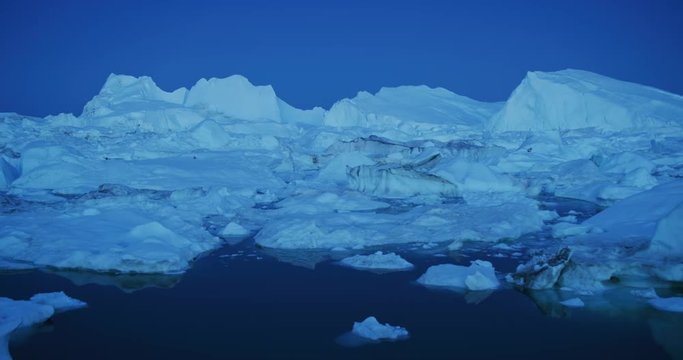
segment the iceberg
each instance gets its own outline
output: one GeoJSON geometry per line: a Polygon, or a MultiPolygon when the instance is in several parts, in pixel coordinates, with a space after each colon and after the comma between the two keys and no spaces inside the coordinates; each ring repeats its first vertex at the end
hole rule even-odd
{"type": "Polygon", "coordinates": [[[405,328],[398,326],[394,326],[387,324],[381,324],[373,315],[360,322],[354,322],[352,330],[352,333],[363,338],[374,341],[389,340],[399,340],[407,338],[409,334],[405,328]]]}
{"type": "Polygon", "coordinates": [[[197,225],[202,221],[169,205],[154,205],[150,202],[147,209],[134,206],[135,198],[128,202],[122,197],[86,201],[87,208],[62,209],[40,208],[17,214],[0,215],[0,258],[5,258],[39,267],[52,267],[74,269],[84,269],[107,272],[171,273],[184,271],[199,254],[214,249],[220,242],[197,225]]]}
{"type": "Polygon", "coordinates": [[[409,270],[413,268],[413,264],[407,261],[399,255],[392,253],[385,253],[378,251],[369,255],[357,255],[345,258],[340,261],[341,264],[355,269],[364,270],[396,271],[409,270]]]}
{"type": "Polygon", "coordinates": [[[191,87],[184,99],[184,105],[191,108],[197,108],[211,112],[216,112],[229,117],[247,120],[264,120],[281,121],[277,96],[271,86],[255,86],[244,77],[239,75],[234,75],[224,78],[200,79],[195,85],[191,87]]]}
{"type": "Polygon", "coordinates": [[[425,273],[416,281],[423,285],[428,286],[471,290],[476,291],[497,289],[500,284],[495,274],[495,270],[490,262],[480,260],[476,260],[471,262],[470,266],[464,266],[449,264],[442,264],[429,267],[425,273]]]}
{"type": "Polygon", "coordinates": [[[329,111],[324,115],[324,124],[329,127],[374,129],[397,140],[425,137],[439,140],[448,138],[448,134],[464,130],[481,129],[490,116],[502,107],[500,103],[484,103],[462,96],[457,95],[443,88],[430,88],[426,86],[403,86],[392,88],[382,88],[374,95],[367,92],[359,92],[355,98],[349,99],[343,99],[335,103],[329,111]],[[396,129],[392,133],[387,129],[396,129]]]}
{"type": "Polygon", "coordinates": [[[655,309],[668,312],[672,312],[683,313],[683,297],[670,297],[668,298],[657,298],[651,299],[647,302],[655,309]]]}
{"type": "Polygon", "coordinates": [[[585,71],[568,69],[555,72],[529,72],[521,83],[514,91],[501,110],[490,119],[490,126],[497,131],[518,131],[564,129],[595,128],[613,131],[671,126],[681,128],[683,116],[683,97],[646,86],[617,80],[585,71]]]}
{"type": "Polygon", "coordinates": [[[62,292],[48,293],[36,294],[29,300],[15,300],[8,298],[0,297],[0,359],[11,359],[8,347],[9,338],[10,334],[16,330],[33,326],[44,322],[51,318],[55,313],[85,307],[87,305],[83,302],[69,297],[62,292]]]}
{"type": "Polygon", "coordinates": [[[87,306],[87,304],[80,300],[69,297],[65,293],[60,291],[60,292],[45,293],[41,293],[33,295],[29,300],[35,303],[52,306],[56,312],[62,312],[70,310],[82,308],[87,306]]]}
{"type": "MultiPolygon", "coordinates": [[[[228,242],[254,235],[256,245],[267,249],[312,250],[383,248],[390,244],[412,244],[416,249],[424,246],[467,253],[466,242],[520,242],[518,249],[571,247],[572,260],[548,257],[521,267],[516,281],[533,288],[560,286],[597,289],[607,281],[634,273],[667,281],[683,280],[679,234],[683,145],[680,96],[574,69],[551,73],[531,72],[505,103],[485,103],[427,86],[401,86],[340,100],[329,109],[297,109],[278,97],[271,86],[255,85],[241,75],[199,80],[192,88],[163,91],[147,76],[111,75],[79,116],[61,114],[40,119],[3,112],[0,118],[0,267],[47,267],[133,273],[179,273],[187,270],[195,258],[228,242]],[[544,209],[545,198],[554,196],[585,200],[598,204],[579,209],[573,201],[574,213],[544,209]],[[538,237],[552,237],[559,241],[535,242],[538,237]]],[[[482,270],[459,283],[460,288],[485,289],[497,284],[482,270]]]]}

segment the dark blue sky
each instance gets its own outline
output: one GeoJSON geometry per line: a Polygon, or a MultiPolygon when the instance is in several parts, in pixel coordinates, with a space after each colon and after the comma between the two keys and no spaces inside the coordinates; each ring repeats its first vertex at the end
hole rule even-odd
{"type": "Polygon", "coordinates": [[[461,1],[148,1],[70,1],[0,0],[0,110],[35,115],[64,112],[80,113],[83,105],[98,92],[109,72],[152,76],[165,91],[192,84],[201,77],[222,77],[237,73],[245,75],[255,84],[272,84],[280,97],[297,107],[329,106],[338,98],[354,96],[358,90],[376,91],[379,87],[409,84],[440,86],[473,98],[490,101],[504,100],[528,71],[579,68],[630,81],[643,83],[683,95],[683,1],[677,0],[461,1]]]}

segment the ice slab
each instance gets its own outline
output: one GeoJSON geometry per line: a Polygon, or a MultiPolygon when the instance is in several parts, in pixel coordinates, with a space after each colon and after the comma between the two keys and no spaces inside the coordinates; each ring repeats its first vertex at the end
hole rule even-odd
{"type": "Polygon", "coordinates": [[[672,312],[683,313],[683,297],[671,297],[667,298],[658,298],[652,299],[647,302],[656,309],[663,311],[672,312]]]}
{"type": "Polygon", "coordinates": [[[62,268],[125,272],[152,273],[170,273],[184,271],[196,256],[217,246],[220,242],[201,228],[201,217],[189,212],[184,212],[168,204],[159,204],[149,201],[144,208],[136,204],[137,198],[128,199],[115,197],[89,201],[89,206],[98,206],[98,213],[89,213],[77,206],[67,209],[38,208],[32,211],[0,216],[0,221],[4,225],[0,229],[0,256],[40,267],[47,266],[62,268]]]}
{"type": "Polygon", "coordinates": [[[69,297],[65,293],[60,291],[61,292],[44,293],[40,293],[35,295],[30,298],[30,301],[39,304],[49,305],[53,307],[56,312],[61,312],[80,308],[88,306],[86,303],[80,300],[69,297]]]}

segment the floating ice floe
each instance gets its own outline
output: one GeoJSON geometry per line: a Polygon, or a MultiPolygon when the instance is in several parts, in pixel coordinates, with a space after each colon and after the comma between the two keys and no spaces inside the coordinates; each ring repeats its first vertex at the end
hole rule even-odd
{"type": "Polygon", "coordinates": [[[474,291],[495,289],[499,287],[499,282],[495,274],[495,270],[490,262],[481,260],[477,260],[472,262],[470,266],[462,266],[450,264],[442,264],[429,267],[425,273],[417,280],[418,283],[428,286],[472,290],[474,291]]]}
{"type": "Polygon", "coordinates": [[[663,311],[672,312],[683,313],[683,297],[670,297],[668,298],[655,298],[648,301],[649,304],[656,309],[663,311]]]}
{"type": "Polygon", "coordinates": [[[413,268],[413,264],[407,261],[400,256],[394,253],[385,253],[378,251],[369,255],[357,255],[345,258],[340,261],[341,264],[355,269],[364,270],[395,271],[408,270],[413,268]]]}
{"type": "Polygon", "coordinates": [[[101,206],[98,214],[84,216],[79,209],[59,210],[42,207],[25,213],[8,216],[0,215],[3,226],[0,230],[0,256],[37,267],[48,266],[62,268],[107,271],[149,273],[170,273],[184,271],[196,256],[214,248],[219,244],[218,240],[193,223],[193,216],[166,205],[148,205],[148,210],[121,199],[111,201],[93,201],[101,206]]]}
{"type": "Polygon", "coordinates": [[[7,359],[11,360],[8,347],[8,343],[10,334],[18,329],[30,327],[44,322],[53,316],[56,312],[60,312],[80,308],[86,306],[84,302],[69,297],[62,292],[50,293],[36,294],[29,300],[16,300],[0,297],[0,359],[7,359]]]}
{"type": "Polygon", "coordinates": [[[354,322],[352,330],[352,333],[363,338],[375,341],[388,340],[398,340],[407,338],[409,334],[405,328],[398,326],[394,326],[387,324],[381,324],[373,315],[360,322],[354,322]]]}
{"type": "Polygon", "coordinates": [[[80,308],[88,306],[86,303],[80,300],[69,297],[65,293],[60,291],[60,292],[45,293],[41,293],[34,295],[29,300],[38,304],[42,304],[52,306],[56,312],[61,312],[80,308]]]}

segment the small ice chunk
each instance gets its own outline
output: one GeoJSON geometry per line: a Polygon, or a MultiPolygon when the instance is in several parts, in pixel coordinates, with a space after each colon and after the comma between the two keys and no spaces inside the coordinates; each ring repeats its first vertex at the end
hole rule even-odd
{"type": "Polygon", "coordinates": [[[650,299],[648,302],[651,306],[658,310],[663,311],[683,313],[683,297],[670,297],[668,298],[660,298],[650,299]]]}
{"type": "Polygon", "coordinates": [[[584,303],[580,298],[576,297],[578,298],[573,298],[559,302],[561,304],[567,307],[575,307],[573,308],[584,307],[585,305],[584,303]]]}
{"type": "Polygon", "coordinates": [[[409,334],[405,328],[398,326],[394,326],[387,324],[381,324],[373,315],[360,322],[354,322],[352,333],[358,336],[375,341],[382,340],[397,340],[407,338],[409,334]]]}
{"type": "Polygon", "coordinates": [[[490,262],[479,260],[474,260],[469,267],[450,264],[442,264],[429,267],[425,273],[416,281],[422,285],[452,288],[459,288],[473,290],[488,290],[498,288],[499,282],[495,274],[495,270],[490,262]]]}
{"type": "Polygon", "coordinates": [[[49,305],[53,307],[56,312],[61,312],[65,311],[85,307],[88,305],[86,303],[80,300],[69,297],[65,293],[60,291],[61,292],[44,293],[40,293],[35,295],[30,298],[31,301],[38,304],[49,305]]]}
{"type": "Polygon", "coordinates": [[[357,255],[345,258],[341,260],[341,264],[357,269],[364,270],[406,270],[414,268],[412,264],[393,252],[385,254],[381,251],[378,251],[373,254],[367,255],[357,255]]]}
{"type": "Polygon", "coordinates": [[[228,237],[231,236],[245,236],[250,234],[250,231],[246,229],[240,225],[234,222],[230,222],[230,223],[226,225],[224,229],[221,231],[220,235],[228,237]]]}

